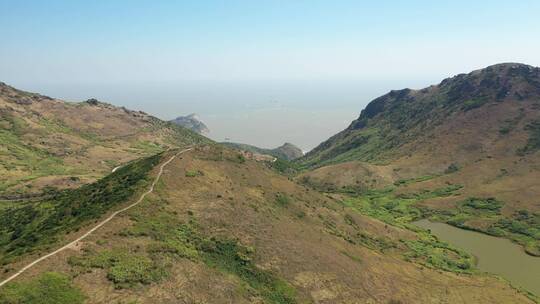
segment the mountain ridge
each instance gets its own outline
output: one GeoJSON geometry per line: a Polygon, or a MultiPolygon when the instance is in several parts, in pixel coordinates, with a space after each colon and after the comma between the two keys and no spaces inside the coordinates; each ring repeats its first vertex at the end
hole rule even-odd
{"type": "Polygon", "coordinates": [[[358,159],[366,161],[389,158],[389,153],[391,149],[409,142],[410,137],[418,136],[419,132],[435,126],[432,121],[440,122],[459,111],[466,112],[494,103],[514,100],[523,101],[540,96],[540,68],[517,63],[504,63],[494,65],[465,74],[461,74],[445,79],[438,84],[418,90],[405,89],[392,91],[373,100],[361,112],[358,118],[354,121],[344,130],[331,137],[306,154],[299,162],[310,167],[330,162],[339,162],[358,159]],[[370,143],[370,137],[380,141],[376,144],[383,147],[371,147],[362,151],[358,155],[339,158],[339,155],[370,143]],[[366,130],[365,136],[347,137],[359,130],[366,130]],[[375,129],[369,130],[370,126],[374,125],[375,129]],[[403,131],[415,131],[407,134],[403,131]],[[372,134],[384,132],[389,134],[372,134]],[[384,112],[385,116],[378,115],[384,112]]]}
{"type": "Polygon", "coordinates": [[[198,142],[210,142],[210,140],[182,127],[163,121],[144,112],[130,110],[92,99],[77,103],[69,102],[35,93],[26,92],[2,83],[0,87],[0,137],[2,144],[0,151],[0,172],[5,178],[0,183],[0,191],[4,194],[23,195],[40,192],[49,188],[73,188],[97,179],[116,167],[143,156],[148,156],[175,146],[183,146],[198,142]]]}

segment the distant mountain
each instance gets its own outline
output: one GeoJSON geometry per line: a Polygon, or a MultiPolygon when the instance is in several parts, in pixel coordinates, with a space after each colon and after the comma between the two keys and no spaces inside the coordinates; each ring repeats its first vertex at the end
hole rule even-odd
{"type": "Polygon", "coordinates": [[[296,162],[305,169],[314,169],[303,173],[297,180],[327,191],[369,191],[375,188],[395,190],[400,198],[421,197],[422,202],[395,212],[406,218],[409,211],[413,217],[438,215],[433,219],[442,220],[453,225],[511,239],[521,244],[529,254],[540,256],[540,186],[540,68],[516,63],[503,63],[443,80],[440,84],[417,90],[408,89],[393,91],[370,102],[360,115],[349,127],[325,141],[296,162]],[[430,191],[447,194],[442,197],[430,197],[423,194],[430,191]]]}
{"type": "Polygon", "coordinates": [[[199,134],[204,135],[208,134],[210,131],[208,127],[203,123],[195,113],[185,116],[180,116],[172,120],[171,121],[171,122],[193,131],[199,134]]]}
{"type": "Polygon", "coordinates": [[[384,162],[411,154],[422,152],[431,153],[452,151],[469,155],[473,152],[493,153],[492,149],[505,145],[510,154],[520,153],[529,154],[540,149],[540,141],[538,137],[540,90],[540,68],[516,63],[503,63],[443,80],[440,84],[417,90],[406,89],[393,91],[370,102],[357,119],[352,122],[348,128],[330,138],[308,153],[298,161],[309,167],[355,160],[374,162],[384,162]],[[460,137],[458,142],[448,140],[460,137]],[[467,137],[458,135],[469,133],[467,137]]]}
{"type": "Polygon", "coordinates": [[[38,192],[46,186],[51,186],[59,188],[74,187],[94,180],[108,173],[115,167],[137,158],[154,154],[169,148],[199,142],[208,142],[209,140],[191,131],[161,120],[146,113],[115,106],[93,99],[78,103],[67,102],[38,94],[19,90],[0,82],[0,176],[0,196],[38,192]]]}
{"type": "Polygon", "coordinates": [[[233,148],[260,154],[270,155],[281,159],[288,160],[293,160],[303,156],[302,150],[296,146],[290,143],[286,143],[279,147],[272,149],[266,149],[246,144],[226,142],[221,143],[233,148]]]}

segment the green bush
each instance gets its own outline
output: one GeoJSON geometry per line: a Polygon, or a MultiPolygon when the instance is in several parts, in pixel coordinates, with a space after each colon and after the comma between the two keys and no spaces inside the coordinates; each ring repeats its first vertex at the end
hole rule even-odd
{"type": "Polygon", "coordinates": [[[449,165],[447,169],[446,169],[444,173],[447,174],[455,173],[456,172],[460,170],[458,169],[460,169],[458,165],[454,163],[453,163],[449,165]]]}
{"type": "Polygon", "coordinates": [[[118,286],[130,286],[136,283],[149,284],[153,282],[157,282],[167,274],[165,269],[157,265],[151,260],[148,257],[136,255],[127,255],[115,262],[109,269],[107,273],[107,278],[112,281],[118,286]]]}
{"type": "Polygon", "coordinates": [[[474,264],[472,257],[463,251],[450,247],[448,244],[437,241],[434,237],[425,235],[419,240],[405,240],[401,241],[410,249],[405,255],[408,259],[416,260],[427,266],[454,272],[467,272],[471,270],[474,264]]]}
{"type": "Polygon", "coordinates": [[[81,256],[76,256],[69,259],[69,264],[76,267],[80,267],[84,269],[96,268],[105,269],[107,272],[107,278],[114,283],[117,288],[125,288],[133,286],[138,283],[143,284],[150,284],[154,282],[158,282],[168,275],[165,267],[161,263],[159,259],[151,259],[139,253],[134,253],[123,250],[117,249],[115,250],[106,250],[98,253],[92,252],[88,252],[81,256]]]}
{"type": "Polygon", "coordinates": [[[476,99],[472,100],[468,100],[464,101],[462,106],[462,110],[467,111],[483,106],[487,101],[488,100],[482,99],[476,99]]]}
{"type": "Polygon", "coordinates": [[[195,177],[201,175],[201,172],[196,170],[188,170],[185,172],[185,176],[188,177],[195,177]]]}
{"type": "Polygon", "coordinates": [[[286,206],[290,203],[290,199],[286,194],[282,193],[278,193],[277,195],[276,193],[276,203],[281,206],[286,206]]]}
{"type": "Polygon", "coordinates": [[[246,159],[244,155],[240,153],[239,153],[234,156],[235,157],[230,157],[226,159],[232,162],[241,164],[246,162],[246,159]]]}
{"type": "Polygon", "coordinates": [[[503,205],[503,203],[499,201],[494,198],[476,198],[472,197],[474,198],[469,198],[461,204],[464,206],[479,210],[491,211],[495,212],[499,212],[503,205]]]}

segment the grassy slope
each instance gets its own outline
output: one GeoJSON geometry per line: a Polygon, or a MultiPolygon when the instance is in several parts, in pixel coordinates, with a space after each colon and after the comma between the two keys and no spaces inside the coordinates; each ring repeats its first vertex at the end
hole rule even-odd
{"type": "Polygon", "coordinates": [[[161,158],[161,153],[132,163],[103,178],[96,182],[73,190],[64,190],[45,200],[25,203],[15,203],[10,207],[3,209],[0,215],[0,220],[3,224],[0,228],[0,261],[4,264],[11,262],[17,257],[37,251],[41,251],[60,240],[67,234],[76,231],[92,220],[97,219],[118,205],[125,202],[139,189],[147,184],[147,175],[159,162],[161,158]]]}
{"type": "Polygon", "coordinates": [[[364,190],[391,186],[396,182],[401,185],[399,192],[412,193],[427,189],[432,191],[449,183],[464,185],[458,195],[445,198],[425,198],[421,204],[433,212],[443,211],[454,215],[438,218],[471,229],[509,238],[522,244],[528,253],[539,255],[540,206],[536,203],[540,190],[537,182],[540,177],[540,152],[538,144],[538,123],[540,119],[540,69],[521,65],[508,64],[495,66],[445,80],[441,84],[417,91],[405,90],[392,92],[373,101],[350,127],[322,144],[299,161],[299,165],[306,167],[324,166],[304,173],[297,180],[325,190],[334,191],[344,189],[364,190]],[[464,202],[471,198],[487,199],[492,197],[505,203],[496,214],[488,215],[462,207],[464,202]]]}
{"type": "MultiPolygon", "coordinates": [[[[263,164],[240,158],[237,153],[217,146],[206,146],[184,155],[170,164],[153,194],[143,203],[99,230],[80,245],[80,250],[67,251],[63,256],[56,256],[22,276],[18,284],[36,284],[31,279],[54,269],[71,277],[74,290],[81,290],[87,297],[87,303],[123,303],[133,301],[138,303],[173,302],[254,303],[348,303],[352,301],[383,303],[423,302],[436,300],[449,302],[470,301],[477,303],[528,303],[528,299],[501,281],[475,272],[467,255],[436,240],[425,231],[415,231],[387,224],[362,215],[357,208],[298,185],[266,168],[263,164]]],[[[443,191],[432,195],[444,195],[443,191]]]]}
{"type": "MultiPolygon", "coordinates": [[[[374,100],[363,110],[359,118],[351,123],[347,129],[330,138],[308,153],[298,162],[305,166],[312,167],[353,160],[380,162],[387,162],[415,151],[432,138],[442,136],[436,131],[459,117],[470,114],[469,112],[477,109],[496,112],[491,107],[501,107],[507,103],[520,103],[525,113],[507,119],[505,113],[498,113],[499,127],[488,130],[477,129],[476,132],[488,131],[507,134],[514,129],[520,129],[522,133],[530,133],[529,140],[521,149],[526,153],[534,153],[538,148],[536,137],[539,116],[538,102],[540,98],[540,69],[524,65],[503,64],[444,80],[441,84],[416,91],[408,89],[393,91],[374,100]]],[[[443,148],[455,148],[447,146],[443,148]]]]}
{"type": "Polygon", "coordinates": [[[94,180],[108,173],[114,167],[143,156],[147,156],[163,151],[168,148],[188,145],[209,140],[188,130],[158,119],[146,114],[97,102],[68,103],[32,93],[17,90],[0,83],[0,162],[0,174],[5,177],[0,182],[0,195],[33,193],[42,191],[45,186],[63,188],[75,187],[94,180]]]}

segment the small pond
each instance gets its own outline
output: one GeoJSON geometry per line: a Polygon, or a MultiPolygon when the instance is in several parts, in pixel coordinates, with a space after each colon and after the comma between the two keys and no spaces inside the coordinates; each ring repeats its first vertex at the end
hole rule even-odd
{"type": "Polygon", "coordinates": [[[477,266],[480,270],[498,275],[508,280],[513,284],[540,296],[540,257],[534,257],[526,254],[520,246],[506,239],[491,236],[477,232],[461,229],[444,223],[436,222],[432,222],[424,219],[412,223],[418,226],[429,230],[441,240],[453,245],[464,250],[473,255],[477,258],[477,266]]]}

